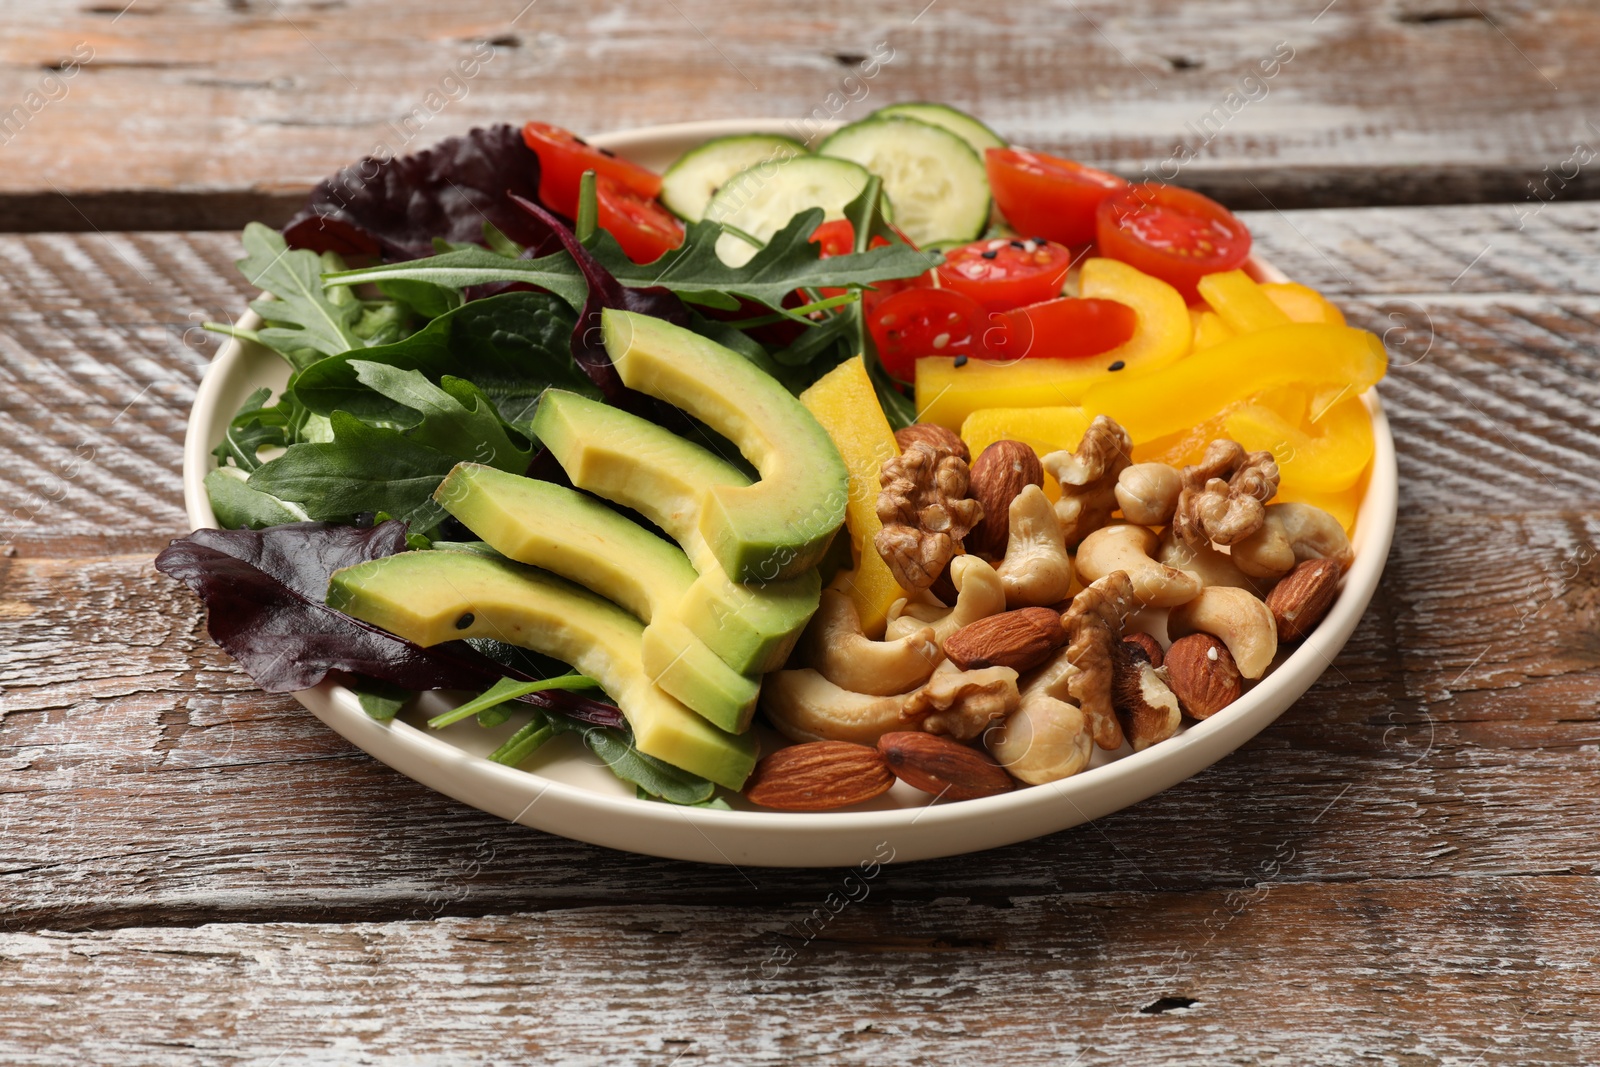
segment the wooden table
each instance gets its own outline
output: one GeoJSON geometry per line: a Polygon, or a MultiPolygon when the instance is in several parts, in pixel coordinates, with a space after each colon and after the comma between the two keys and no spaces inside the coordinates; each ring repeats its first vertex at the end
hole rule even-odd
{"type": "Polygon", "coordinates": [[[1563,163],[1597,139],[1596,9],[1491,0],[1202,5],[1136,0],[1058,4],[766,5],[348,2],[125,0],[78,7],[0,0],[0,119],[82,41],[94,57],[0,145],[0,225],[0,266],[0,686],[0,1062],[21,1064],[510,1062],[1588,1064],[1600,1059],[1597,697],[1600,693],[1600,215],[1594,165],[1563,163]],[[1394,369],[1381,388],[1400,449],[1401,512],[1384,585],[1344,654],[1302,702],[1237,754],[1179,787],[1090,826],[982,855],[881,869],[861,902],[828,910],[845,872],[706,868],[609,852],[505,824],[425,790],[352,749],[287,698],[265,696],[207,641],[196,601],[152,570],[151,554],[186,528],[177,473],[186,413],[212,348],[196,325],[235,314],[249,295],[232,270],[236,236],[195,229],[284,214],[309,180],[368,147],[466,52],[493,50],[471,92],[430,119],[417,143],[482,122],[538,115],[593,130],[709,114],[805,115],[882,41],[895,53],[850,115],[890,99],[930,96],[977,108],[1008,136],[1131,169],[1167,158],[1175,139],[1281,40],[1296,53],[1182,176],[1259,212],[1247,218],[1265,254],[1389,340],[1394,369]],[[1571,173],[1531,200],[1525,180],[1571,173]]]}

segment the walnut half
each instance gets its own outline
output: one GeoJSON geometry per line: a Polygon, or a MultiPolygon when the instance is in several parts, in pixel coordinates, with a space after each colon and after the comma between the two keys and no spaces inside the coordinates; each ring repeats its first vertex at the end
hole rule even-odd
{"type": "Polygon", "coordinates": [[[1235,441],[1219,439],[1211,442],[1199,464],[1186,467],[1180,472],[1183,485],[1172,521],[1172,531],[1192,548],[1198,549],[1209,544],[1230,545],[1247,538],[1261,528],[1265,514],[1265,505],[1277,492],[1280,478],[1278,466],[1270,451],[1248,452],[1235,441]]]}
{"type": "Polygon", "coordinates": [[[875,546],[900,585],[909,590],[928,589],[963,546],[961,542],[983,516],[981,505],[968,497],[969,469],[960,457],[917,440],[901,456],[885,461],[880,474],[882,488],[877,503],[877,515],[883,526],[875,537],[875,546]]]}

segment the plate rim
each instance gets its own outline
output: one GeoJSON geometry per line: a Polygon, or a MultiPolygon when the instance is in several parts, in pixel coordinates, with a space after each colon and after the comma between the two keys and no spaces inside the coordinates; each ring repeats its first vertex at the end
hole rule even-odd
{"type": "MultiPolygon", "coordinates": [[[[1382,577],[1397,518],[1398,472],[1392,433],[1376,388],[1362,394],[1373,420],[1375,455],[1355,531],[1356,557],[1339,598],[1317,629],[1235,704],[1175,737],[1060,781],[982,799],[863,811],[804,813],[699,809],[604,794],[479,757],[399,719],[380,724],[362,712],[352,690],[329,681],[293,695],[325,724],[356,746],[424,786],[514,822],[582,841],[648,855],[713,863],[806,867],[850,865],[873,856],[870,840],[895,841],[890,859],[902,861],[957,855],[1032,839],[1098,818],[1179,784],[1230,754],[1292,706],[1330,666],[1358,625],[1382,577]],[[1063,800],[1072,811],[1043,815],[1044,806],[1063,800]]],[[[240,372],[246,356],[244,343],[231,336],[207,367],[191,408],[184,441],[183,485],[187,516],[193,529],[216,527],[203,482],[211,466],[212,428],[224,390],[240,372]]],[[[623,154],[666,141],[704,139],[731,133],[788,129],[781,119],[726,119],[648,127],[592,138],[591,142],[623,154]]],[[[1253,256],[1254,273],[1264,280],[1288,280],[1269,262],[1253,256]]],[[[248,309],[238,323],[247,328],[260,319],[248,309]]]]}

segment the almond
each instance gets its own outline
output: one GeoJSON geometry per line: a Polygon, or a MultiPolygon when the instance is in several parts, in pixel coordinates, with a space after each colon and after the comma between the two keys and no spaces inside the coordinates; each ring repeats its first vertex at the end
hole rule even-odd
{"type": "Polygon", "coordinates": [[[878,740],[878,748],[894,775],[914,788],[951,800],[965,800],[1001,794],[1012,790],[1015,784],[1005,770],[988,754],[945,737],[918,731],[904,731],[885,734],[878,740]]]}
{"type": "Polygon", "coordinates": [[[957,630],[946,639],[942,649],[947,657],[963,671],[998,666],[1008,667],[1020,672],[1040,663],[1067,641],[1059,613],[1050,608],[1034,607],[1005,612],[980,619],[957,630]]]}
{"type": "Polygon", "coordinates": [[[1276,622],[1278,640],[1282,643],[1299,641],[1309,634],[1321,620],[1336,599],[1342,567],[1335,559],[1311,559],[1300,563],[1271,590],[1265,601],[1276,622]]]}
{"type": "Polygon", "coordinates": [[[790,746],[777,751],[759,761],[745,787],[745,797],[753,803],[770,808],[795,811],[821,810],[848,806],[877,797],[891,788],[894,780],[881,753],[874,747],[840,741],[819,741],[790,746]]]}
{"type": "Polygon", "coordinates": [[[1197,633],[1179,639],[1166,650],[1165,661],[1168,685],[1178,698],[1184,712],[1196,719],[1207,719],[1238,699],[1242,691],[1241,674],[1231,654],[1224,643],[1212,635],[1197,633]]]}
{"type": "Polygon", "coordinates": [[[1141,631],[1134,631],[1124,635],[1122,642],[1133,650],[1136,657],[1142,655],[1143,660],[1156,668],[1160,668],[1164,662],[1164,654],[1160,644],[1152,635],[1141,631]]]}
{"type": "Polygon", "coordinates": [[[917,423],[895,431],[894,436],[901,451],[905,452],[915,443],[925,443],[937,450],[958,456],[964,462],[970,462],[970,452],[966,442],[952,431],[940,425],[917,423]]]}
{"type": "Polygon", "coordinates": [[[972,465],[969,480],[969,494],[982,505],[983,517],[970,531],[964,540],[966,550],[992,561],[1001,559],[1005,554],[1009,537],[1009,512],[1011,504],[1027,485],[1043,486],[1043,469],[1039,458],[1031,447],[1019,441],[1003,440],[989,445],[972,465]]]}

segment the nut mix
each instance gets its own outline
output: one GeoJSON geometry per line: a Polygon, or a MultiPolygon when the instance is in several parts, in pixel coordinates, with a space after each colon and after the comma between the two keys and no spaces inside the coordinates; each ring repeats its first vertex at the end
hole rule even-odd
{"type": "Polygon", "coordinates": [[[908,595],[889,608],[887,635],[869,637],[834,593],[801,646],[812,669],[769,674],[761,700],[774,724],[795,740],[821,738],[780,750],[762,761],[745,795],[755,804],[788,810],[820,810],[870,800],[898,781],[947,800],[974,799],[1075,774],[1087,767],[1093,748],[1142,750],[1174,735],[1184,720],[1206,719],[1230,706],[1273,661],[1280,642],[1301,641],[1327,614],[1352,554],[1342,528],[1328,514],[1304,504],[1272,504],[1280,474],[1272,456],[1218,438],[1189,466],[1131,462],[1132,441],[1120,425],[1102,415],[1089,426],[1076,450],[1040,455],[1019,440],[994,440],[967,466],[967,444],[944,427],[918,423],[895,433],[902,455],[882,464],[875,546],[908,595]],[[1139,626],[1143,609],[1168,610],[1169,648],[1139,626]],[[1042,493],[1045,471],[1061,483],[1061,498],[1053,506],[1042,493]]]}

